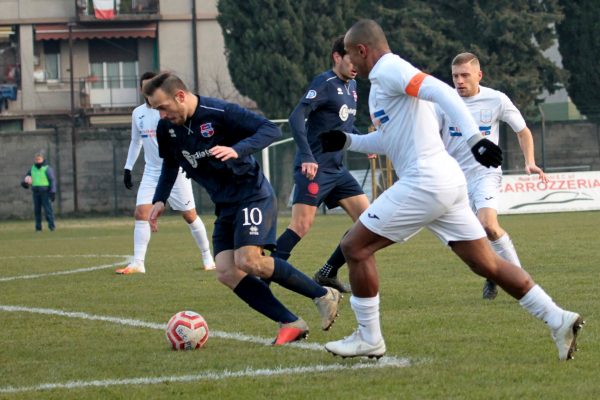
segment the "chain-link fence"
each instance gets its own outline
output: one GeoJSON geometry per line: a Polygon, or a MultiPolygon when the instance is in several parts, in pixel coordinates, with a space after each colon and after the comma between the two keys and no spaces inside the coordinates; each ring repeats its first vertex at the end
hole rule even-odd
{"type": "MultiPolygon", "coordinates": [[[[115,129],[56,129],[28,132],[0,133],[0,184],[4,191],[3,200],[0,204],[0,219],[17,218],[32,218],[31,191],[20,188],[20,181],[33,162],[33,155],[41,150],[56,173],[58,188],[55,208],[58,215],[87,215],[98,214],[123,215],[132,214],[135,207],[136,192],[125,189],[123,182],[123,170],[130,140],[130,132],[127,128],[115,129]]],[[[594,123],[584,122],[558,122],[530,125],[535,139],[537,163],[548,171],[600,170],[600,127],[594,123]]],[[[268,149],[268,155],[270,180],[278,196],[280,212],[287,212],[293,184],[293,166],[295,147],[293,139],[268,149]]],[[[346,156],[346,164],[370,196],[373,188],[378,192],[384,189],[396,178],[384,156],[370,161],[365,154],[349,152],[346,156]]],[[[505,159],[503,167],[506,173],[521,173],[523,169],[523,158],[516,136],[504,127],[500,136],[505,159]]],[[[211,214],[214,208],[209,196],[199,185],[193,184],[198,212],[211,214]]],[[[145,164],[141,153],[133,171],[133,182],[139,185],[145,164]]],[[[280,122],[284,139],[292,137],[286,122],[280,122]]],[[[262,165],[262,153],[254,155],[262,165]]]]}

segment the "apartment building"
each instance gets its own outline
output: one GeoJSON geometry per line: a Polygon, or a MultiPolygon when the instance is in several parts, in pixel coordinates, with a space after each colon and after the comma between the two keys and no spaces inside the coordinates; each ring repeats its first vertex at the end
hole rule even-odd
{"type": "Polygon", "coordinates": [[[79,126],[127,125],[132,108],[142,102],[137,89],[139,76],[147,70],[171,70],[180,75],[192,89],[204,95],[222,97],[232,101],[242,101],[232,84],[228,73],[224,51],[224,43],[217,17],[216,0],[108,0],[112,5],[111,15],[98,13],[97,3],[90,0],[0,0],[0,131],[29,131],[52,126],[75,123],[79,126]]]}

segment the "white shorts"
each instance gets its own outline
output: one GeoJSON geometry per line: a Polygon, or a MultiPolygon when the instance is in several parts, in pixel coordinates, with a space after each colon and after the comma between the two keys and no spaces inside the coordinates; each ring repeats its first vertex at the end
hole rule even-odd
{"type": "Polygon", "coordinates": [[[396,242],[405,242],[425,227],[432,231],[445,245],[452,241],[474,240],[486,237],[485,231],[469,206],[467,192],[464,185],[453,188],[440,189],[433,191],[397,181],[394,185],[382,193],[360,216],[361,223],[372,232],[396,242]]]}
{"type": "Polygon", "coordinates": [[[471,208],[475,213],[482,208],[489,208],[497,210],[499,206],[498,199],[501,187],[502,177],[501,172],[492,171],[489,173],[483,174],[473,177],[467,177],[468,187],[468,194],[471,208]]]}
{"type": "MultiPolygon", "coordinates": [[[[181,168],[180,167],[177,178],[168,199],[168,203],[173,210],[182,211],[190,210],[195,208],[195,203],[192,188],[191,180],[186,178],[181,168]]],[[[147,204],[152,204],[152,202],[158,182],[158,176],[144,173],[137,194],[136,206],[147,204]]]]}

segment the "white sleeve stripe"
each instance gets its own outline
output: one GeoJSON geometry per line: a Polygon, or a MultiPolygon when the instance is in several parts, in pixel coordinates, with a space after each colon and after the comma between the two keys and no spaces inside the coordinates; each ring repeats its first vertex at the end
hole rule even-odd
{"type": "Polygon", "coordinates": [[[202,105],[199,106],[202,108],[218,111],[223,112],[224,112],[224,109],[220,109],[206,106],[202,105]]]}

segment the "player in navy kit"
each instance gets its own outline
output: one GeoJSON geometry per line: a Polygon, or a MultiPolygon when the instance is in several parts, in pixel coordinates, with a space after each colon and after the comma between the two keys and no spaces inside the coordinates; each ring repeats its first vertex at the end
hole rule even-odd
{"type": "MultiPolygon", "coordinates": [[[[297,147],[294,175],[295,187],[294,191],[291,222],[285,232],[278,238],[276,256],[287,259],[295,245],[304,237],[312,225],[318,208],[324,202],[329,209],[341,206],[354,221],[369,206],[369,202],[360,185],[343,164],[344,151],[323,153],[318,137],[322,132],[333,130],[358,133],[354,126],[357,98],[356,83],[354,79],[356,73],[344,49],[344,36],[339,36],[333,44],[331,53],[333,68],[315,77],[308,89],[290,116],[289,121],[297,147]]],[[[314,280],[322,285],[333,287],[343,292],[349,292],[349,287],[338,280],[337,271],[346,262],[339,245],[320,270],[315,273],[314,280]]]]}
{"type": "Polygon", "coordinates": [[[150,220],[152,229],[157,230],[157,219],[164,210],[164,204],[174,183],[179,167],[183,168],[188,177],[201,184],[207,191],[215,205],[216,220],[213,235],[213,243],[218,279],[251,307],[279,324],[280,328],[274,344],[279,345],[303,338],[308,334],[308,327],[305,321],[295,315],[275,298],[268,285],[259,278],[271,280],[286,288],[313,299],[321,315],[321,328],[326,331],[335,320],[341,295],[336,289],[323,287],[282,259],[264,255],[263,248],[272,249],[275,244],[277,214],[276,201],[273,190],[252,154],[268,145],[282,134],[280,130],[268,120],[237,105],[217,99],[197,96],[188,91],[181,79],[171,73],[162,73],[144,85],[144,93],[152,107],[158,110],[162,119],[156,129],[160,156],[165,160],[154,197],[150,220]]]}

